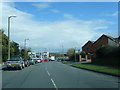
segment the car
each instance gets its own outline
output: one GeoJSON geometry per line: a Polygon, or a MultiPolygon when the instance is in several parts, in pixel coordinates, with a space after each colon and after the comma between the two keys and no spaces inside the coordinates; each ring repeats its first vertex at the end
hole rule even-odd
{"type": "Polygon", "coordinates": [[[59,58],[57,58],[57,61],[59,62],[63,61],[59,58]]]}
{"type": "Polygon", "coordinates": [[[42,60],[38,58],[37,60],[36,58],[37,63],[43,62],[42,61],[42,60]]]}
{"type": "Polygon", "coordinates": [[[41,61],[37,58],[32,59],[35,61],[35,64],[40,62],[41,61]]]}
{"type": "Polygon", "coordinates": [[[30,65],[34,65],[35,64],[35,60],[31,58],[28,59],[30,65]]]}
{"type": "Polygon", "coordinates": [[[22,58],[23,57],[17,56],[13,56],[8,60],[7,59],[6,63],[7,68],[16,68],[22,70],[25,66],[24,62],[22,58]]]}
{"type": "Polygon", "coordinates": [[[44,61],[48,61],[50,60],[46,58],[44,61]]]}
{"type": "Polygon", "coordinates": [[[55,61],[55,56],[51,56],[50,59],[50,61],[55,61]]]}
{"type": "Polygon", "coordinates": [[[30,64],[28,60],[24,59],[23,62],[24,60],[25,67],[28,67],[30,64]]]}

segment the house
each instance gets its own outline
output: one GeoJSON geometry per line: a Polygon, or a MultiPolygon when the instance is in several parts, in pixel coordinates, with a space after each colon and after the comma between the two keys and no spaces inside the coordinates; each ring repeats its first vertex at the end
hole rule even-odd
{"type": "Polygon", "coordinates": [[[94,41],[88,41],[82,48],[83,51],[87,53],[93,53],[93,49],[92,44],[93,46],[94,41]]]}
{"type": "Polygon", "coordinates": [[[30,57],[31,58],[41,58],[42,59],[50,57],[49,56],[49,52],[28,52],[28,54],[30,57]]]}
{"type": "Polygon", "coordinates": [[[36,58],[36,52],[28,52],[29,57],[32,58],[36,58]]]}
{"type": "Polygon", "coordinates": [[[118,44],[117,39],[114,38],[110,36],[106,35],[103,34],[103,35],[94,42],[92,46],[93,47],[93,51],[95,54],[96,50],[98,50],[101,46],[105,45],[114,46],[112,47],[117,47],[118,44]]]}
{"type": "Polygon", "coordinates": [[[101,46],[105,45],[114,46],[112,47],[117,47],[119,44],[120,38],[114,38],[110,36],[104,34],[94,42],[92,41],[88,41],[82,48],[82,50],[86,52],[87,53],[91,53],[92,54],[96,52],[96,50],[98,50],[101,46]]]}

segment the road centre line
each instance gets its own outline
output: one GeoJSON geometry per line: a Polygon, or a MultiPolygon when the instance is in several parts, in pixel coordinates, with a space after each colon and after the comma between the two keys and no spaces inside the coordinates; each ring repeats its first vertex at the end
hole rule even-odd
{"type": "MultiPolygon", "coordinates": [[[[58,89],[53,79],[51,77],[51,80],[56,90],[58,90],[58,89]]],[[[45,68],[47,72],[47,73],[50,77],[50,74],[47,69],[48,68],[45,68]]]]}
{"type": "Polygon", "coordinates": [[[47,69],[48,68],[45,68],[47,72],[47,73],[50,77],[50,74],[47,69]]]}
{"type": "Polygon", "coordinates": [[[58,90],[58,89],[53,79],[51,77],[51,80],[56,90],[58,90]]]}
{"type": "Polygon", "coordinates": [[[47,70],[47,73],[50,77],[50,74],[47,70]]]}

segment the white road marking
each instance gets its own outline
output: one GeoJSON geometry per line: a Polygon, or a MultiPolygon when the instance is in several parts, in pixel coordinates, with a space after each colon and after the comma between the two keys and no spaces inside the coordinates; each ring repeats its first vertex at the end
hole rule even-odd
{"type": "Polygon", "coordinates": [[[56,89],[57,90],[58,90],[58,89],[53,79],[51,79],[51,80],[53,84],[56,89]]]}
{"type": "MultiPolygon", "coordinates": [[[[51,80],[56,90],[58,90],[58,89],[53,79],[51,77],[51,80]]],[[[50,74],[47,69],[47,67],[45,68],[46,70],[48,75],[50,76],[50,74]]]]}
{"type": "Polygon", "coordinates": [[[47,72],[50,77],[50,74],[47,70],[47,72]]]}

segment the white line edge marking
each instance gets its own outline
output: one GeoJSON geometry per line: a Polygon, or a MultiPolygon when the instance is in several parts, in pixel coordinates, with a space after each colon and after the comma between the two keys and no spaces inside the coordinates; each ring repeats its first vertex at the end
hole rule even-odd
{"type": "Polygon", "coordinates": [[[54,81],[53,80],[52,78],[51,80],[53,84],[56,89],[57,90],[58,90],[58,89],[54,81]]]}

